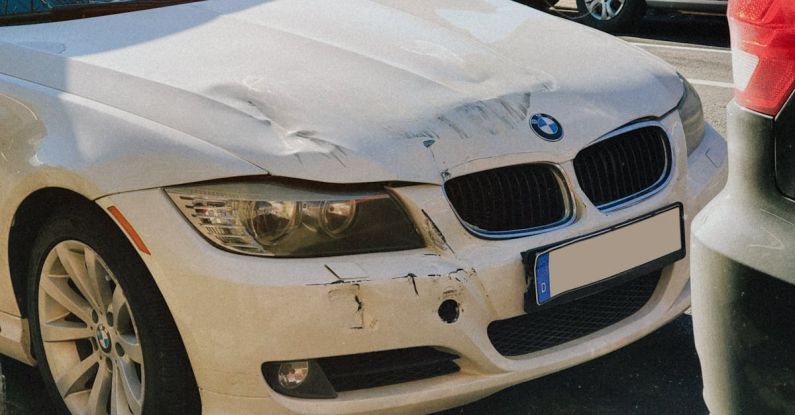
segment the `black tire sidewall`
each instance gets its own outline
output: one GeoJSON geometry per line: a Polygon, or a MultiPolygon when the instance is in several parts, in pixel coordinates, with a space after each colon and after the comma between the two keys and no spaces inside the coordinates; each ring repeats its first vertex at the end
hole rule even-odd
{"type": "Polygon", "coordinates": [[[44,351],[38,316],[38,288],[44,261],[51,250],[60,242],[74,240],[88,245],[100,256],[111,271],[124,291],[136,323],[145,362],[143,414],[177,414],[181,415],[198,414],[200,406],[196,384],[179,333],[155,284],[140,256],[116,225],[107,217],[98,218],[95,212],[78,210],[57,213],[50,218],[34,243],[28,277],[28,308],[32,347],[47,389],[61,414],[69,414],[54,382],[44,351]]]}

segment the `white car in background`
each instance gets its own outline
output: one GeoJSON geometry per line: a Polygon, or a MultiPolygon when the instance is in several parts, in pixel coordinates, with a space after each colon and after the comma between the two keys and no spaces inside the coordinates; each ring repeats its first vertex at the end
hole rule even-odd
{"type": "Polygon", "coordinates": [[[213,0],[79,4],[0,17],[0,353],[40,367],[50,394],[62,412],[76,414],[235,414],[426,413],[456,406],[607,353],[639,339],[682,313],[691,305],[686,247],[690,219],[723,185],[726,175],[726,143],[703,119],[699,96],[671,67],[620,40],[505,0],[386,0],[306,1],[213,0]]]}

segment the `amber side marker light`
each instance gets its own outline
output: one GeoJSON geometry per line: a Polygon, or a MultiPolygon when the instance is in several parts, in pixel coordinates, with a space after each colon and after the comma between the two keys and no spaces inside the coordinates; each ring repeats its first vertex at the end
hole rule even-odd
{"type": "Polygon", "coordinates": [[[134,243],[138,250],[148,255],[151,255],[151,253],[144,243],[142,239],[120,211],[115,206],[107,207],[108,212],[111,214],[134,243]]]}
{"type": "Polygon", "coordinates": [[[795,88],[795,0],[730,0],[728,11],[732,44],[734,77],[736,90],[736,99],[739,104],[754,111],[773,116],[779,112],[795,88]]]}

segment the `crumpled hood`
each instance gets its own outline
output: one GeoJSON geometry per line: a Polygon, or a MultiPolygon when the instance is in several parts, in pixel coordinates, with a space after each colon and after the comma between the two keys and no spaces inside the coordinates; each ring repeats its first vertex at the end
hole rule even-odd
{"type": "Polygon", "coordinates": [[[274,175],[330,182],[402,181],[440,183],[447,172],[470,162],[513,154],[554,153],[556,160],[572,158],[583,146],[609,131],[640,118],[661,116],[676,106],[683,89],[674,70],[649,55],[604,34],[505,0],[276,0],[213,0],[140,12],[50,24],[0,28],[0,72],[100,102],[174,128],[226,150],[274,175]],[[527,121],[533,113],[549,113],[562,124],[566,135],[560,143],[546,142],[533,135],[527,121]],[[12,52],[23,59],[5,59],[12,52]]]}

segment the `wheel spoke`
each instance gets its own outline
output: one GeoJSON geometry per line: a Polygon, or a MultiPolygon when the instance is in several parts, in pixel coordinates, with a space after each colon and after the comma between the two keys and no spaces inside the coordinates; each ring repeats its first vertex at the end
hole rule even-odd
{"type": "Polygon", "coordinates": [[[99,355],[96,352],[91,355],[70,368],[56,380],[56,386],[64,399],[71,394],[79,391],[84,390],[86,382],[93,374],[94,370],[98,364],[98,359],[99,355]]]}
{"type": "Polygon", "coordinates": [[[118,360],[115,367],[118,369],[118,374],[119,382],[114,386],[118,386],[122,391],[127,405],[134,415],[140,414],[142,410],[142,390],[140,380],[136,371],[132,363],[125,362],[122,360],[118,360]]]}
{"type": "Polygon", "coordinates": [[[88,400],[87,415],[107,415],[107,404],[110,397],[112,382],[111,368],[107,367],[105,362],[103,361],[99,366],[96,377],[93,383],[88,400]]]}
{"type": "Polygon", "coordinates": [[[123,291],[119,285],[114,290],[112,298],[111,309],[113,313],[113,323],[114,327],[119,327],[120,319],[123,313],[128,313],[127,306],[127,301],[123,291]]]}
{"type": "Polygon", "coordinates": [[[42,290],[55,301],[81,320],[87,325],[91,323],[90,311],[92,307],[86,301],[69,286],[65,279],[55,278],[48,276],[42,276],[40,283],[42,290]]]}
{"type": "Polygon", "coordinates": [[[123,390],[123,383],[121,379],[121,370],[117,364],[113,366],[112,384],[111,399],[110,403],[111,415],[131,415],[132,413],[128,405],[127,398],[123,390]]]}
{"type": "Polygon", "coordinates": [[[112,293],[109,282],[107,278],[107,271],[95,252],[89,248],[86,248],[84,252],[85,263],[89,279],[93,284],[93,287],[97,295],[97,301],[104,311],[110,305],[112,293]]]}
{"type": "Polygon", "coordinates": [[[43,341],[48,342],[57,342],[72,341],[91,338],[94,334],[90,328],[83,324],[66,321],[58,321],[54,322],[42,322],[41,332],[43,341]]]}
{"type": "Polygon", "coordinates": [[[605,1],[602,1],[601,6],[601,19],[603,20],[607,20],[608,18],[607,10],[607,6],[605,1]]]}
{"type": "Polygon", "coordinates": [[[143,363],[143,359],[142,350],[138,338],[134,335],[127,334],[123,335],[121,334],[116,338],[121,345],[125,353],[125,356],[131,360],[137,363],[143,363]]]}
{"type": "Polygon", "coordinates": [[[73,251],[65,244],[56,245],[56,252],[61,263],[80,292],[95,309],[100,310],[104,309],[100,303],[99,296],[96,289],[96,283],[90,280],[87,268],[84,255],[73,251]]]}

